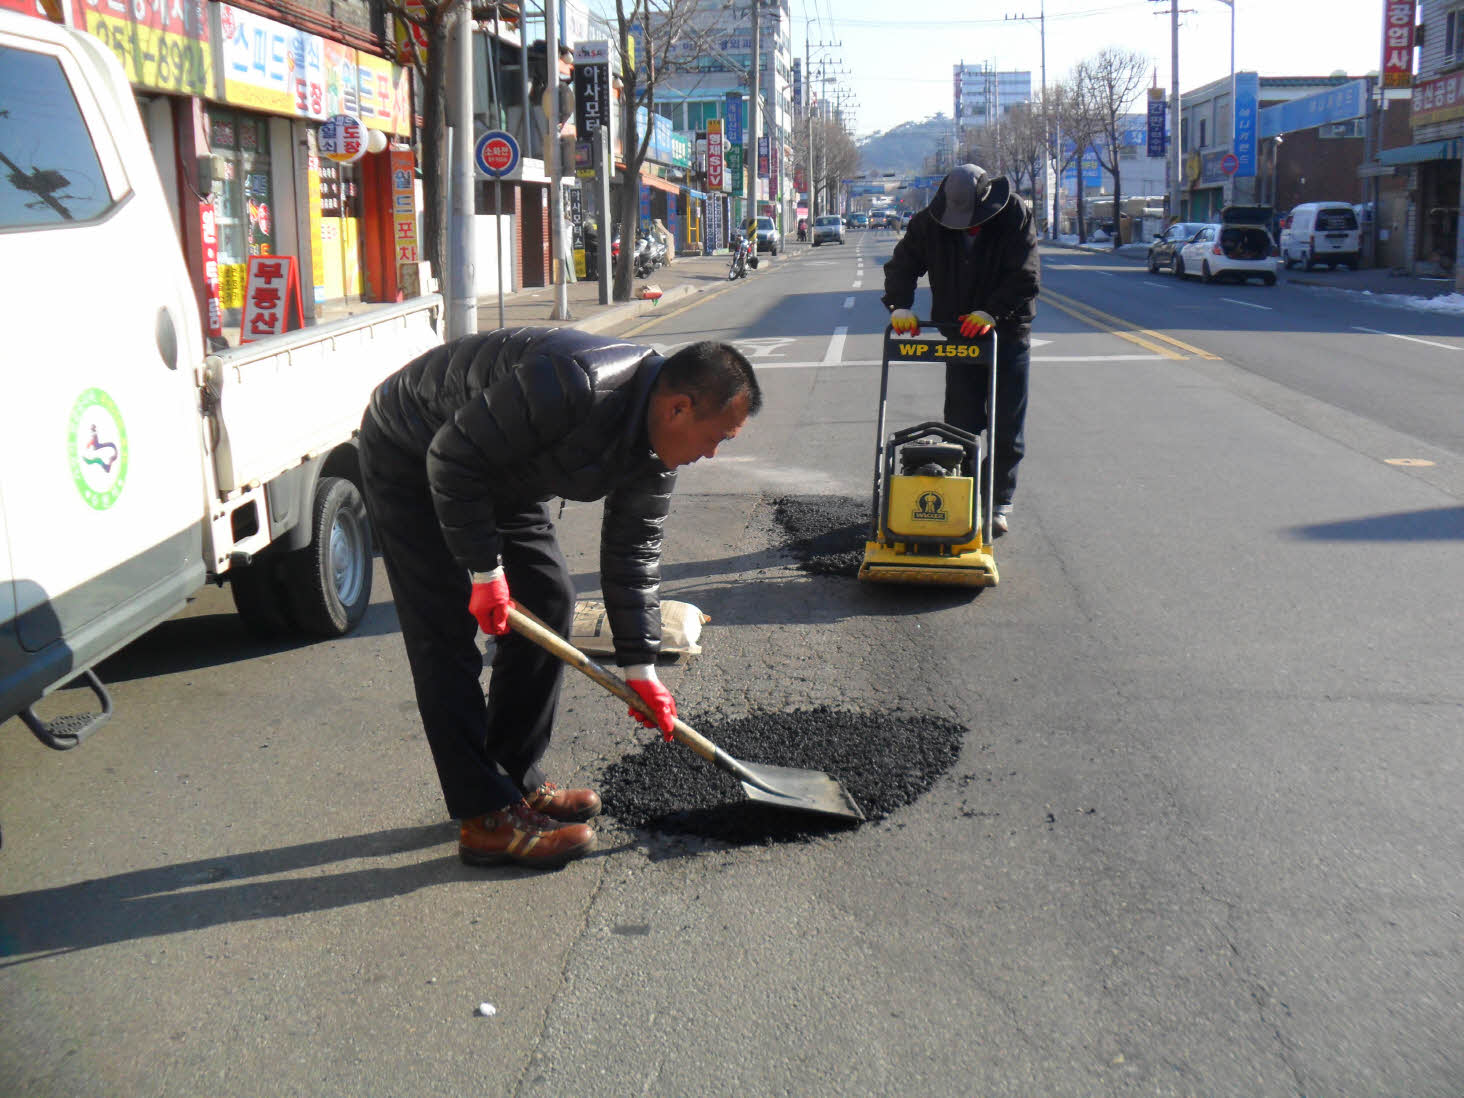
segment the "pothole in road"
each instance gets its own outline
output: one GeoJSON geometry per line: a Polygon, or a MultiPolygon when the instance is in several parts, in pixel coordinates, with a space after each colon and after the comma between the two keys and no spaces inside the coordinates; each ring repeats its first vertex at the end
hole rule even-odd
{"type": "Polygon", "coordinates": [[[856,578],[862,563],[870,522],[870,501],[838,496],[784,496],[772,500],[774,518],[788,539],[784,546],[796,557],[800,570],[816,574],[856,578]]]}
{"type": "MultiPolygon", "coordinates": [[[[825,771],[841,783],[873,823],[922,796],[954,764],[967,728],[936,716],[845,711],[822,707],[786,712],[755,712],[741,719],[690,721],[695,728],[732,756],[746,762],[825,771]]],[[[656,740],[637,753],[625,756],[608,767],[600,786],[606,812],[630,827],[665,834],[699,836],[738,845],[799,841],[849,828],[849,822],[747,801],[738,782],[685,747],[656,740]]]]}

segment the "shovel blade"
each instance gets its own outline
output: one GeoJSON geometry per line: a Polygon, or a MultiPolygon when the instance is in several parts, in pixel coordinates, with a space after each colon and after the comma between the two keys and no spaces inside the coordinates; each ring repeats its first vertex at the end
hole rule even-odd
{"type": "Polygon", "coordinates": [[[821,771],[744,763],[740,763],[761,785],[744,780],[740,784],[750,800],[783,808],[858,821],[866,819],[863,811],[837,780],[821,771]]]}

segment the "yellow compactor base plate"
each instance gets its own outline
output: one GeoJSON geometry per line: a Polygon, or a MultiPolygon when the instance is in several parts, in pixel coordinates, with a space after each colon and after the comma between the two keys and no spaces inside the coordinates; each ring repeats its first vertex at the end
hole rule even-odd
{"type": "Polygon", "coordinates": [[[873,541],[867,541],[864,557],[858,575],[859,580],[873,582],[962,586],[996,586],[999,578],[995,560],[991,553],[979,548],[943,555],[911,553],[873,541]]]}

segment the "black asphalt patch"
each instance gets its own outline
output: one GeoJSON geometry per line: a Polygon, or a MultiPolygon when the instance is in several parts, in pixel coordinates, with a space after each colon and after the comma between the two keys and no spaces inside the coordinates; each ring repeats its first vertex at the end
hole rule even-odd
{"type": "MultiPolygon", "coordinates": [[[[758,712],[736,720],[692,719],[688,723],[740,761],[823,771],[839,781],[873,823],[922,796],[955,763],[967,728],[935,716],[844,711],[822,706],[793,712],[758,712]]],[[[685,747],[656,740],[635,754],[625,756],[607,769],[599,787],[607,813],[629,827],[666,834],[700,836],[738,845],[799,841],[850,828],[851,821],[782,809],[747,800],[738,781],[685,747]]]]}
{"type": "Polygon", "coordinates": [[[772,499],[774,518],[787,537],[786,547],[795,557],[801,570],[816,574],[857,578],[862,562],[871,522],[871,501],[838,496],[786,496],[772,499]]]}

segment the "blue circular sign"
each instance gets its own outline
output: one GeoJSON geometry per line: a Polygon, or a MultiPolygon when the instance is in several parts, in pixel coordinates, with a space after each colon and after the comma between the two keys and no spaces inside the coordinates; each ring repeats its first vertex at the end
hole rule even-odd
{"type": "Polygon", "coordinates": [[[475,147],[475,160],[477,168],[486,175],[495,179],[500,178],[514,171],[520,160],[520,148],[513,135],[505,131],[488,131],[479,138],[475,147]]]}

